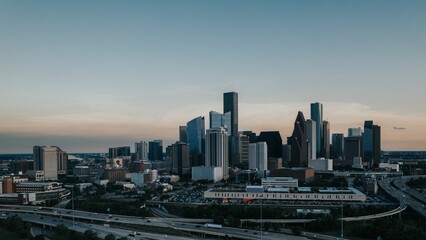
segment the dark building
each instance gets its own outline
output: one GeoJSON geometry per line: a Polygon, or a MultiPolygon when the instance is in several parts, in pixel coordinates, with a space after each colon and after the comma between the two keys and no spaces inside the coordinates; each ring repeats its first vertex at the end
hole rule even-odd
{"type": "Polygon", "coordinates": [[[266,142],[267,146],[268,158],[282,158],[282,139],[280,134],[279,131],[264,131],[266,132],[261,132],[257,138],[257,142],[266,142]]]}
{"type": "Polygon", "coordinates": [[[231,112],[231,136],[237,136],[238,134],[238,93],[234,92],[223,93],[223,113],[231,112]]]}
{"type": "Polygon", "coordinates": [[[125,146],[121,147],[109,148],[109,158],[114,158],[126,156],[131,156],[130,147],[131,146],[125,146]]]}
{"type": "Polygon", "coordinates": [[[34,161],[30,160],[22,160],[20,161],[11,161],[10,164],[10,169],[11,173],[17,174],[20,172],[25,173],[29,170],[33,170],[34,168],[34,161]]]}
{"type": "Polygon", "coordinates": [[[239,152],[240,154],[239,163],[243,168],[248,169],[249,161],[249,137],[245,135],[242,134],[238,136],[240,137],[239,144],[239,152]]]}
{"type": "Polygon", "coordinates": [[[228,147],[229,155],[228,159],[230,164],[239,164],[240,160],[239,145],[239,140],[240,140],[238,132],[238,93],[234,92],[228,92],[223,94],[223,113],[225,114],[229,112],[231,113],[231,131],[227,131],[231,133],[228,142],[229,146],[228,147]]]}
{"type": "Polygon", "coordinates": [[[171,172],[180,176],[180,177],[190,172],[190,168],[189,149],[188,144],[179,142],[178,142],[172,145],[172,158],[171,156],[172,163],[172,167],[171,172]]]}
{"type": "Polygon", "coordinates": [[[307,142],[305,132],[306,129],[305,120],[303,113],[299,111],[296,119],[294,125],[294,129],[291,137],[288,137],[287,144],[291,146],[291,156],[289,164],[290,167],[307,167],[308,163],[307,155],[308,151],[307,146],[307,142]]]}
{"type": "Polygon", "coordinates": [[[155,141],[150,141],[148,145],[149,145],[149,149],[148,158],[150,160],[163,160],[163,145],[162,140],[153,140],[155,141]]]}
{"type": "Polygon", "coordinates": [[[290,160],[291,162],[291,146],[287,144],[284,144],[282,147],[282,152],[283,156],[282,158],[283,162],[283,166],[288,167],[289,165],[290,160]]]}
{"type": "Polygon", "coordinates": [[[186,143],[188,142],[188,139],[187,126],[179,126],[179,142],[186,143]]]}
{"type": "Polygon", "coordinates": [[[321,157],[328,159],[330,158],[330,123],[327,121],[323,121],[322,132],[323,130],[321,137],[322,137],[321,142],[321,157]]]}
{"type": "Polygon", "coordinates": [[[351,163],[353,162],[353,158],[356,157],[362,157],[363,149],[363,140],[362,136],[350,136],[352,137],[348,137],[344,138],[344,154],[345,160],[351,163]]]}
{"type": "Polygon", "coordinates": [[[321,103],[315,102],[316,103],[311,103],[311,119],[315,121],[316,123],[316,156],[319,157],[321,156],[322,142],[323,136],[322,138],[323,130],[323,107],[321,103]]]}
{"type": "Polygon", "coordinates": [[[332,135],[332,158],[335,159],[339,159],[343,160],[344,158],[344,135],[341,133],[335,133],[333,134],[332,135]]]}
{"type": "Polygon", "coordinates": [[[255,133],[251,131],[243,131],[240,133],[249,137],[249,143],[255,143],[257,142],[257,138],[256,133],[255,133]]]}
{"type": "Polygon", "coordinates": [[[363,144],[363,162],[366,162],[369,168],[377,167],[379,165],[380,161],[381,144],[380,143],[381,139],[380,134],[381,131],[380,126],[376,125],[373,124],[373,121],[369,120],[370,121],[365,121],[364,125],[363,144]]]}
{"type": "Polygon", "coordinates": [[[312,168],[279,168],[281,169],[276,169],[271,171],[272,176],[277,177],[290,177],[298,179],[298,181],[302,182],[307,183],[311,182],[315,180],[315,170],[312,168]]]}

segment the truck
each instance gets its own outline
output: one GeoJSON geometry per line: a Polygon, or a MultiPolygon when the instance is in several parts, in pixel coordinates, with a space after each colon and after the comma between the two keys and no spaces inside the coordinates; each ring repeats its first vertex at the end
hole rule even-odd
{"type": "Polygon", "coordinates": [[[204,227],[208,228],[221,229],[222,227],[223,226],[219,224],[215,224],[207,223],[203,225],[205,226],[204,227]]]}

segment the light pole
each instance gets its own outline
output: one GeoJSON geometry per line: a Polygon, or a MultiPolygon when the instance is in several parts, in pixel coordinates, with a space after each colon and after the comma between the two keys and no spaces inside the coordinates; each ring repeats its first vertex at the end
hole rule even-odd
{"type": "Polygon", "coordinates": [[[75,220],[74,205],[74,199],[73,194],[74,190],[73,192],[74,186],[73,184],[72,191],[72,205],[73,219],[73,228],[75,225],[75,220]]]}
{"type": "Polygon", "coordinates": [[[260,199],[260,239],[263,239],[263,229],[262,214],[263,216],[262,211],[262,207],[263,199],[260,199]]]}

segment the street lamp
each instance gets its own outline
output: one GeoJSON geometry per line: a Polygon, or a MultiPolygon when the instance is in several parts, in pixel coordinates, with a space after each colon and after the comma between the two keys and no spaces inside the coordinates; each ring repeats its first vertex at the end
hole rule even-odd
{"type": "Polygon", "coordinates": [[[72,189],[72,205],[73,219],[73,228],[75,225],[75,219],[74,204],[74,195],[73,197],[74,193],[73,195],[74,190],[73,192],[74,186],[73,184],[72,189]]]}

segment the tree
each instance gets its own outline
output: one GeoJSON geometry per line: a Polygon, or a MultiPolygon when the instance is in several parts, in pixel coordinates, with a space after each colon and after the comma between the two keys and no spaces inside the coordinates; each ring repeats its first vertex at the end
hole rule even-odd
{"type": "Polygon", "coordinates": [[[104,240],[116,240],[116,239],[115,235],[111,234],[109,234],[105,236],[104,240]]]}

